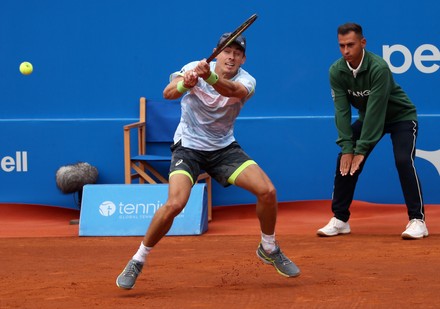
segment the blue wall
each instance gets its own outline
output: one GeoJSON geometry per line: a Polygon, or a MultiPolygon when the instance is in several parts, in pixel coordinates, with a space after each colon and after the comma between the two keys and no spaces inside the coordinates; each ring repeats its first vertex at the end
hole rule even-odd
{"type": "MultiPolygon", "coordinates": [[[[330,199],[337,149],[335,144],[336,134],[333,122],[333,109],[327,75],[329,65],[340,57],[336,39],[336,26],[347,21],[356,21],[364,26],[368,49],[385,57],[395,69],[395,78],[409,94],[418,107],[420,122],[419,149],[433,151],[440,148],[439,131],[440,104],[435,94],[439,84],[440,40],[439,2],[433,0],[414,3],[374,0],[365,5],[343,1],[250,1],[196,2],[183,6],[180,1],[104,0],[85,1],[11,0],[0,2],[0,163],[0,202],[21,202],[76,207],[72,197],[61,194],[55,184],[55,172],[60,166],[86,160],[100,171],[99,183],[123,183],[122,125],[136,121],[139,97],[160,98],[170,73],[179,69],[183,64],[209,56],[220,34],[232,30],[253,13],[257,13],[259,18],[246,33],[248,44],[247,62],[244,67],[257,78],[256,94],[243,110],[236,127],[236,137],[242,145],[263,167],[277,186],[280,200],[330,199]],[[21,171],[9,163],[16,158],[16,152],[27,153],[27,171],[21,171]],[[34,73],[28,77],[19,74],[18,67],[22,61],[30,61],[34,66],[34,73]],[[388,56],[387,46],[398,46],[399,50],[388,56]]],[[[359,183],[356,198],[376,202],[403,203],[402,196],[394,166],[389,138],[385,137],[371,157],[359,183]]],[[[416,161],[427,203],[440,203],[439,174],[434,165],[418,157],[416,161]]],[[[254,202],[251,195],[237,188],[222,189],[217,184],[214,189],[214,205],[228,205],[254,202]]]]}

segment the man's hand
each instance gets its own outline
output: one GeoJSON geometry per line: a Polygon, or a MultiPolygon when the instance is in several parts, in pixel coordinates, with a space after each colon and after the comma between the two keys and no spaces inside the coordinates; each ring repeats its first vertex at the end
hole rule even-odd
{"type": "Polygon", "coordinates": [[[195,71],[199,77],[200,77],[206,80],[206,79],[210,77],[211,72],[210,69],[210,65],[205,61],[207,60],[203,59],[197,65],[195,69],[195,71]]]}
{"type": "Polygon", "coordinates": [[[346,176],[350,170],[351,164],[352,166],[353,154],[343,154],[340,159],[340,172],[342,176],[346,176]]]}
{"type": "Polygon", "coordinates": [[[355,172],[359,170],[360,166],[364,159],[364,155],[360,154],[354,156],[351,164],[350,175],[354,175],[355,172]]]}
{"type": "Polygon", "coordinates": [[[350,154],[344,154],[341,156],[340,163],[340,172],[342,176],[346,176],[349,172],[352,177],[355,173],[355,172],[359,170],[360,166],[363,161],[365,156],[361,154],[356,155],[350,154]]]}
{"type": "Polygon", "coordinates": [[[191,70],[185,72],[183,78],[183,86],[187,88],[191,88],[195,86],[197,84],[198,80],[198,75],[195,71],[191,70]]]}

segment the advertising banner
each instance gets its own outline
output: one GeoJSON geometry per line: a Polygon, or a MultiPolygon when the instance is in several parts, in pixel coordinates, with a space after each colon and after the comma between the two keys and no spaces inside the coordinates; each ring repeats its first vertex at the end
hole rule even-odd
{"type": "MultiPolygon", "coordinates": [[[[80,217],[79,236],[143,236],[145,233],[156,211],[165,204],[168,196],[168,184],[137,184],[125,185],[115,184],[113,185],[88,185],[84,186],[82,203],[80,217]]],[[[208,226],[207,209],[207,196],[205,184],[195,184],[192,190],[190,198],[186,206],[182,212],[175,217],[173,224],[167,235],[200,235],[207,231],[208,226]]]]}

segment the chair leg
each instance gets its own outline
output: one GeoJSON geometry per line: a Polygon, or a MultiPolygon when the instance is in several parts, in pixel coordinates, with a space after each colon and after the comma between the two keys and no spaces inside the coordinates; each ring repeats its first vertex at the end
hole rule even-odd
{"type": "Polygon", "coordinates": [[[138,166],[134,164],[133,163],[132,167],[137,173],[139,175],[140,183],[143,183],[143,181],[146,181],[151,184],[156,184],[157,182],[152,178],[143,170],[138,166]]]}
{"type": "Polygon", "coordinates": [[[210,177],[209,176],[206,180],[207,185],[207,189],[208,201],[207,200],[208,206],[208,222],[212,221],[212,178],[210,177]]]}
{"type": "Polygon", "coordinates": [[[197,182],[201,180],[204,180],[206,184],[207,192],[208,220],[209,223],[212,219],[212,178],[206,173],[204,173],[198,176],[197,182]]]}

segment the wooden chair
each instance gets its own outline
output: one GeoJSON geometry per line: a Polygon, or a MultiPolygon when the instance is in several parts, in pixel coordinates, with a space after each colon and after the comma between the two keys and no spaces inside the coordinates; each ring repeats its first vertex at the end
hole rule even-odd
{"type": "MultiPolygon", "coordinates": [[[[151,184],[162,183],[168,183],[167,175],[171,158],[171,152],[169,148],[173,142],[174,132],[180,120],[181,112],[180,101],[147,101],[145,97],[140,97],[140,110],[139,121],[124,126],[124,158],[125,184],[131,184],[134,179],[139,179],[139,183],[147,183],[151,184]]],[[[205,172],[198,176],[197,182],[202,181],[206,182],[207,192],[208,216],[208,221],[212,221],[212,177],[205,172]]]]}

